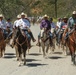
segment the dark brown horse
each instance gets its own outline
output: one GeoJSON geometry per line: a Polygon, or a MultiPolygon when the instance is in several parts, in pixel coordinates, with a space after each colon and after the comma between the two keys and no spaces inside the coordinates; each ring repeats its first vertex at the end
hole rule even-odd
{"type": "Polygon", "coordinates": [[[0,57],[3,57],[4,56],[6,44],[4,40],[3,32],[1,28],[0,29],[0,57]]]}
{"type": "Polygon", "coordinates": [[[26,63],[26,53],[28,46],[28,41],[26,40],[28,40],[26,36],[25,34],[25,36],[23,35],[21,30],[20,29],[19,27],[17,30],[16,36],[17,34],[16,44],[15,44],[17,51],[18,49],[19,61],[19,66],[22,64],[20,63],[22,60],[22,55],[23,53],[24,61],[24,66],[26,63]]]}
{"type": "Polygon", "coordinates": [[[73,31],[69,36],[68,41],[69,50],[70,50],[71,57],[73,64],[75,64],[76,65],[75,53],[76,47],[76,24],[73,31]]]}

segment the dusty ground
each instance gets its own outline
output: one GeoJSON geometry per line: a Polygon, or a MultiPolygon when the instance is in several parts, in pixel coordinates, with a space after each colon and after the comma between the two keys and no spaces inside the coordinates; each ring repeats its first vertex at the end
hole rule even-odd
{"type": "MultiPolygon", "coordinates": [[[[51,53],[48,54],[48,58],[44,59],[42,55],[42,51],[40,54],[39,51],[39,47],[35,46],[35,45],[37,42],[31,44],[34,46],[30,49],[30,51],[29,56],[27,52],[27,56],[26,58],[27,62],[26,64],[28,65],[24,66],[22,65],[20,68],[18,65],[18,61],[16,61],[15,50],[15,49],[10,48],[12,47],[7,46],[5,54],[5,57],[4,58],[0,58],[0,75],[76,75],[76,66],[74,66],[70,60],[71,60],[70,57],[71,56],[66,56],[62,54],[62,50],[56,47],[55,52],[51,54],[51,53]]],[[[36,39],[37,39],[37,36],[39,32],[39,26],[35,25],[36,26],[32,26],[31,29],[36,39]]]]}

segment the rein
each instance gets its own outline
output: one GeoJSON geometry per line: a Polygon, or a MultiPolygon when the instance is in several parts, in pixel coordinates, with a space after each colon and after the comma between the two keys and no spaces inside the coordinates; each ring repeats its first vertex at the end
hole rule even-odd
{"type": "Polygon", "coordinates": [[[22,46],[26,41],[27,43],[27,39],[22,43],[20,44],[18,41],[18,37],[16,40],[17,44],[21,46],[22,48],[22,46]]]}

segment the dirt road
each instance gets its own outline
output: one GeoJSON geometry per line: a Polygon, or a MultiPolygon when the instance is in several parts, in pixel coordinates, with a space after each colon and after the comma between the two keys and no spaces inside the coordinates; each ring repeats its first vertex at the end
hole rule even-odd
{"type": "MultiPolygon", "coordinates": [[[[18,65],[18,61],[16,61],[15,50],[15,49],[10,48],[12,47],[7,46],[5,54],[5,57],[4,58],[0,58],[0,75],[76,75],[76,66],[73,65],[70,60],[70,56],[66,56],[62,54],[62,50],[56,47],[55,51],[54,53],[50,53],[49,51],[48,58],[44,59],[42,55],[42,51],[40,54],[39,51],[39,47],[38,47],[35,45],[37,42],[34,43],[32,42],[33,47],[30,49],[30,52],[28,56],[28,52],[26,57],[27,59],[26,66],[22,65],[20,68],[18,65]]],[[[35,25],[36,26],[32,26],[31,29],[36,39],[37,39],[37,36],[39,32],[39,26],[35,25]]]]}

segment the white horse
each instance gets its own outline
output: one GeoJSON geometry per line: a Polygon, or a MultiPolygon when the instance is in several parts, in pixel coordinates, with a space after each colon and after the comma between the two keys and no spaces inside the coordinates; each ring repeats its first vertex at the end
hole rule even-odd
{"type": "Polygon", "coordinates": [[[41,44],[42,50],[43,51],[43,57],[45,57],[47,52],[48,53],[49,48],[52,48],[52,51],[54,51],[55,48],[55,44],[54,43],[55,41],[54,41],[54,38],[52,42],[52,44],[50,43],[51,41],[49,40],[49,38],[48,38],[48,32],[47,33],[45,28],[42,29],[40,32],[40,37],[42,38],[40,39],[40,44],[41,44]],[[48,39],[47,38],[48,38],[48,39]],[[47,39],[47,40],[46,39],[47,39]],[[46,41],[45,41],[46,40],[46,41]]]}

